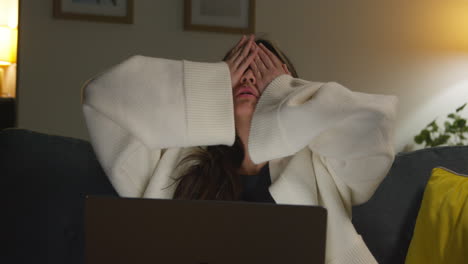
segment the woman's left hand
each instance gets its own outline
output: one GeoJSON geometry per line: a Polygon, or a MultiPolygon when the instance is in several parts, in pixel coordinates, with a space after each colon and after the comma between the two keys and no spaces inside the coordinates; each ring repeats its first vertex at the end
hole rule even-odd
{"type": "Polygon", "coordinates": [[[249,35],[251,36],[247,39],[244,35],[238,43],[229,53],[225,61],[229,68],[231,76],[231,81],[232,87],[236,87],[239,83],[240,79],[246,70],[257,55],[258,47],[255,46],[254,35],[249,35]]]}
{"type": "Polygon", "coordinates": [[[265,88],[277,77],[283,74],[291,74],[287,68],[286,64],[282,63],[279,58],[262,44],[260,44],[258,48],[258,52],[257,56],[250,64],[250,66],[256,79],[256,85],[261,95],[265,88]]]}

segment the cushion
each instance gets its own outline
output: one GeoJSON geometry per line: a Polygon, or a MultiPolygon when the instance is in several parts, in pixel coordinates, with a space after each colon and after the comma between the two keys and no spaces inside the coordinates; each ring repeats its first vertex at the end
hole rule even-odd
{"type": "Polygon", "coordinates": [[[423,200],[419,211],[413,237],[411,241],[406,260],[407,264],[418,263],[464,263],[468,258],[468,251],[466,247],[468,244],[468,175],[459,174],[444,168],[439,167],[432,170],[432,174],[427,185],[423,196],[423,200]]]}

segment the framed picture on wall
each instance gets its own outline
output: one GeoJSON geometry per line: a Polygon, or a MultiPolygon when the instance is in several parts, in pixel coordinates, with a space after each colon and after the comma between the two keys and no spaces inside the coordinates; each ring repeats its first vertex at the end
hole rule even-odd
{"type": "Polygon", "coordinates": [[[249,34],[255,32],[255,0],[184,0],[184,29],[190,31],[202,31],[217,32],[239,34],[249,34]]]}
{"type": "Polygon", "coordinates": [[[53,17],[63,19],[81,20],[102,22],[133,24],[133,10],[134,0],[53,0],[53,17]]]}

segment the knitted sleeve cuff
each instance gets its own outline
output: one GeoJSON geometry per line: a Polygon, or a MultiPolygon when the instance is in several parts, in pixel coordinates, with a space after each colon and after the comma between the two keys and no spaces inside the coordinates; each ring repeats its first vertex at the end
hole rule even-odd
{"type": "Polygon", "coordinates": [[[211,63],[184,61],[184,87],[186,99],[187,133],[189,145],[212,145],[216,144],[233,145],[235,138],[234,111],[231,80],[229,69],[225,62],[211,63]]]}

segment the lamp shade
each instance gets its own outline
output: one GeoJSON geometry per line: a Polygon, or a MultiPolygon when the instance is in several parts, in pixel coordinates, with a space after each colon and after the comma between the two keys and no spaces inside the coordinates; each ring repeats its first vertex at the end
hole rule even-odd
{"type": "Polygon", "coordinates": [[[16,63],[17,45],[17,28],[12,28],[5,26],[0,26],[0,65],[10,65],[8,64],[16,63]]]}

